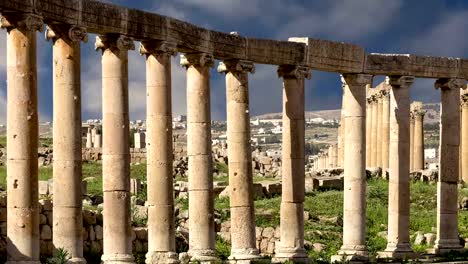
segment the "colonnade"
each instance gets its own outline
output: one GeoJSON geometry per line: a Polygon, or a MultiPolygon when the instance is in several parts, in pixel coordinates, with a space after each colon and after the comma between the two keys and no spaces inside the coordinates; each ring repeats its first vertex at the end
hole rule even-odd
{"type": "MultiPolygon", "coordinates": [[[[414,256],[409,241],[410,104],[409,90],[414,76],[389,76],[388,81],[389,88],[379,96],[388,98],[388,113],[383,99],[366,106],[366,91],[372,79],[372,74],[343,74],[343,122],[341,128],[342,147],[332,146],[329,157],[320,159],[324,166],[342,163],[344,170],[343,244],[335,259],[367,260],[368,252],[365,241],[366,149],[366,125],[371,123],[371,166],[384,166],[385,152],[377,143],[387,129],[379,115],[389,114],[388,152],[389,184],[388,244],[381,257],[403,257],[414,256]]],[[[8,263],[39,263],[39,231],[37,151],[38,141],[36,33],[43,25],[42,17],[31,14],[5,13],[1,23],[7,30],[7,76],[8,80],[7,127],[7,177],[8,199],[7,209],[8,263]]],[[[53,40],[54,132],[54,246],[69,251],[72,263],[85,263],[83,256],[81,208],[81,137],[80,42],[86,39],[86,29],[77,26],[51,23],[46,36],[53,40]]],[[[134,39],[120,34],[106,34],[96,37],[95,49],[101,51],[102,72],[104,232],[103,263],[134,263],[131,240],[130,205],[128,51],[135,49],[134,39]]],[[[172,168],[171,57],[181,50],[171,41],[144,40],[139,51],[146,59],[148,159],[147,167],[148,187],[148,243],[147,263],[178,263],[175,247],[175,228],[172,168]]],[[[187,69],[187,151],[189,158],[189,253],[192,261],[219,262],[215,250],[214,205],[211,147],[210,71],[215,61],[212,53],[186,52],[181,56],[181,65],[187,69]]],[[[252,261],[260,258],[255,242],[255,222],[250,144],[248,74],[254,72],[254,62],[224,58],[218,70],[226,75],[227,112],[231,223],[231,261],[252,261]]],[[[282,190],[280,217],[280,240],[276,246],[274,261],[308,262],[304,247],[305,138],[304,97],[304,80],[310,78],[310,67],[286,64],[278,66],[278,75],[283,81],[282,190]]],[[[440,157],[440,169],[438,182],[437,237],[435,249],[437,253],[460,249],[457,224],[457,191],[460,130],[459,92],[466,80],[440,78],[435,84],[442,94],[440,157]]]]}
{"type": "Polygon", "coordinates": [[[314,170],[316,171],[326,169],[337,168],[339,163],[339,144],[334,143],[336,144],[330,144],[327,149],[324,150],[319,153],[312,158],[312,165],[314,170]]]}

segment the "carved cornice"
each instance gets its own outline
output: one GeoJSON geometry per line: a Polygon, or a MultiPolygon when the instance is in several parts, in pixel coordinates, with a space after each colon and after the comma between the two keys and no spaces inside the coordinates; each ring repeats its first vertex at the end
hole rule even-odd
{"type": "Polygon", "coordinates": [[[21,30],[32,31],[38,31],[42,32],[43,28],[43,21],[42,17],[35,14],[29,13],[18,14],[16,13],[5,13],[7,14],[2,14],[0,22],[0,27],[7,29],[7,31],[17,28],[21,30]]]}
{"type": "Polygon", "coordinates": [[[136,49],[132,38],[122,35],[103,35],[101,36],[96,36],[95,49],[96,50],[103,49],[101,50],[109,49],[113,50],[116,49],[120,51],[125,51],[132,50],[136,49]]]}
{"type": "Polygon", "coordinates": [[[141,41],[139,51],[141,55],[155,55],[157,56],[162,54],[166,54],[170,56],[175,56],[177,53],[177,47],[176,43],[165,41],[161,41],[156,40],[152,41],[141,41]]]}
{"type": "Polygon", "coordinates": [[[286,78],[305,79],[303,78],[310,79],[311,77],[311,72],[310,68],[304,66],[288,65],[280,65],[277,71],[279,79],[280,78],[286,78]]]}
{"type": "Polygon", "coordinates": [[[220,73],[234,72],[239,73],[254,73],[255,71],[255,64],[249,61],[239,60],[226,60],[219,63],[217,70],[220,73]]]}
{"type": "Polygon", "coordinates": [[[86,42],[88,41],[88,37],[86,28],[74,25],[73,25],[52,24],[54,25],[48,25],[45,32],[45,37],[47,40],[51,40],[54,42],[58,39],[65,37],[66,37],[72,41],[77,42],[83,41],[86,42]]]}
{"type": "Polygon", "coordinates": [[[392,88],[409,88],[413,83],[415,78],[413,77],[415,76],[387,76],[389,77],[388,82],[388,84],[392,86],[392,88]]]}
{"type": "Polygon", "coordinates": [[[214,58],[212,54],[204,53],[185,53],[187,54],[182,54],[180,57],[180,62],[181,66],[188,68],[188,67],[193,66],[207,67],[210,68],[214,66],[214,58]]]}
{"type": "Polygon", "coordinates": [[[444,90],[453,89],[459,89],[463,88],[465,84],[465,80],[464,79],[452,78],[439,78],[441,79],[437,79],[434,85],[435,88],[438,89],[444,90]]]}

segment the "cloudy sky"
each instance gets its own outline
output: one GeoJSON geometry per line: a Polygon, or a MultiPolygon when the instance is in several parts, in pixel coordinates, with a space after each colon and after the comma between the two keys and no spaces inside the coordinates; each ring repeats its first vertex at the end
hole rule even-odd
{"type": "MultiPolygon", "coordinates": [[[[432,0],[416,1],[392,0],[333,0],[323,1],[293,0],[289,1],[275,0],[105,0],[107,2],[157,13],[173,17],[211,29],[227,32],[238,31],[241,36],[285,40],[289,37],[305,36],[353,43],[363,46],[367,52],[392,53],[407,53],[468,58],[468,44],[465,40],[468,35],[468,1],[460,0],[432,0]]],[[[101,79],[100,52],[94,51],[94,35],[90,35],[88,43],[82,45],[82,103],[83,119],[101,118],[101,79]]],[[[250,76],[251,115],[281,111],[281,80],[277,78],[276,67],[267,65],[256,65],[256,73],[250,76]]],[[[313,71],[312,78],[306,84],[306,110],[335,109],[341,106],[341,84],[338,74],[313,71]]],[[[41,121],[50,121],[52,117],[52,44],[45,40],[42,33],[38,33],[39,112],[41,121]]],[[[145,93],[145,66],[144,59],[136,50],[129,53],[129,79],[131,119],[144,119],[146,110],[145,93]]],[[[182,114],[186,111],[185,88],[185,70],[179,66],[178,56],[173,59],[172,71],[173,85],[173,114],[182,114]]],[[[217,120],[225,119],[225,89],[224,78],[213,69],[211,89],[212,118],[217,120]]],[[[5,123],[6,112],[6,33],[3,29],[0,33],[0,123],[5,123]]],[[[412,99],[427,102],[439,102],[440,95],[433,87],[433,80],[417,79],[411,91],[412,99]]]]}

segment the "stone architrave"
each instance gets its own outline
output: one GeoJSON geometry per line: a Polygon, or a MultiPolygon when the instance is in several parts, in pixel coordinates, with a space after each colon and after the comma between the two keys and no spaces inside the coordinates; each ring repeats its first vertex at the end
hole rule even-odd
{"type": "Polygon", "coordinates": [[[38,197],[38,161],[37,157],[38,139],[37,79],[36,31],[41,30],[43,25],[42,17],[32,14],[4,13],[1,22],[1,27],[7,29],[7,134],[7,196],[7,254],[7,264],[39,264],[39,220],[38,197]]]}
{"type": "Polygon", "coordinates": [[[408,76],[390,76],[389,83],[391,85],[390,96],[390,135],[389,158],[389,190],[388,215],[388,229],[387,246],[384,252],[379,252],[379,257],[402,259],[415,257],[410,245],[409,226],[410,209],[409,176],[409,159],[410,97],[409,88],[414,81],[414,77],[408,76]]]}
{"type": "Polygon", "coordinates": [[[459,91],[465,84],[465,80],[461,79],[438,79],[435,83],[436,89],[441,89],[441,109],[440,132],[439,175],[437,185],[437,236],[434,248],[435,253],[442,254],[453,250],[458,251],[464,248],[460,243],[458,228],[458,196],[459,164],[459,150],[460,132],[459,91]]]}
{"type": "Polygon", "coordinates": [[[146,256],[146,263],[150,264],[169,263],[178,263],[178,254],[176,253],[175,234],[174,197],[172,168],[173,160],[172,129],[172,106],[171,57],[176,55],[176,44],[164,41],[143,41],[140,47],[140,54],[146,56],[146,81],[147,103],[146,135],[147,161],[147,169],[148,219],[148,252],[146,256]]]}
{"type": "Polygon", "coordinates": [[[189,230],[190,234],[189,245],[189,252],[192,261],[209,262],[218,261],[215,250],[214,206],[212,164],[211,137],[210,87],[210,68],[214,66],[214,59],[211,54],[201,53],[189,53],[181,56],[181,65],[187,69],[187,139],[189,199],[189,230]]]}
{"type": "Polygon", "coordinates": [[[372,76],[364,74],[344,74],[343,77],[346,83],[346,90],[344,99],[347,109],[345,119],[346,124],[345,139],[346,146],[344,160],[344,202],[343,225],[343,244],[338,254],[331,259],[335,260],[339,261],[344,259],[348,261],[368,261],[368,253],[365,240],[366,190],[365,141],[366,143],[366,85],[372,81],[372,76]]]}
{"type": "Polygon", "coordinates": [[[253,63],[245,61],[233,60],[225,60],[218,65],[218,72],[226,74],[227,122],[227,135],[229,175],[230,201],[231,223],[231,254],[229,259],[233,261],[244,260],[252,260],[260,258],[259,252],[256,246],[255,219],[253,199],[253,183],[250,135],[249,100],[248,74],[254,72],[255,68],[253,63]]]}
{"type": "Polygon", "coordinates": [[[308,262],[307,254],[304,248],[304,208],[305,178],[305,148],[304,150],[305,138],[304,87],[305,78],[310,78],[310,70],[306,67],[287,65],[278,67],[278,75],[283,78],[283,124],[282,147],[282,192],[280,226],[280,240],[276,245],[274,261],[308,262]]]}
{"type": "Polygon", "coordinates": [[[102,263],[134,263],[134,258],[132,254],[131,225],[130,196],[130,162],[128,87],[128,50],[133,50],[135,47],[132,39],[121,35],[96,36],[95,50],[102,50],[102,76],[103,148],[102,162],[104,203],[103,218],[103,226],[104,234],[102,263]]]}
{"type": "Polygon", "coordinates": [[[84,28],[66,25],[53,24],[47,27],[46,38],[53,40],[53,101],[54,105],[53,124],[53,164],[54,168],[53,173],[54,184],[53,207],[53,243],[55,248],[62,248],[67,250],[70,258],[69,263],[86,263],[83,254],[83,247],[82,230],[83,226],[82,215],[82,169],[81,102],[80,59],[80,41],[87,41],[87,34],[84,28]]]}

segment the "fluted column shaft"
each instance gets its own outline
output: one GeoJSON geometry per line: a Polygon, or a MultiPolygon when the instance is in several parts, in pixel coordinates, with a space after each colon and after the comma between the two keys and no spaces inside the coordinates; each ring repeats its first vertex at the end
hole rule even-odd
{"type": "Polygon", "coordinates": [[[147,103],[146,137],[147,145],[147,181],[148,209],[148,252],[146,256],[146,263],[178,263],[178,258],[175,245],[175,227],[173,182],[172,169],[173,158],[172,135],[171,56],[176,55],[176,45],[171,43],[160,41],[143,41],[140,47],[140,53],[146,56],[146,81],[147,103]]]}
{"type": "Polygon", "coordinates": [[[390,96],[390,145],[389,154],[390,158],[389,163],[389,192],[388,215],[388,228],[387,249],[379,254],[384,257],[403,258],[412,256],[413,252],[410,245],[409,228],[410,204],[409,187],[409,137],[410,115],[410,99],[409,86],[414,82],[414,77],[406,76],[390,76],[389,83],[391,85],[390,96]]]}
{"type": "Polygon", "coordinates": [[[383,90],[382,105],[382,124],[383,122],[382,129],[382,165],[383,173],[385,173],[385,170],[389,168],[389,158],[390,126],[390,100],[389,93],[386,89],[384,92],[383,90]]]}
{"type": "Polygon", "coordinates": [[[259,252],[256,246],[255,221],[253,198],[253,186],[252,163],[250,137],[249,96],[248,77],[248,72],[253,73],[255,69],[253,63],[245,61],[233,60],[227,60],[219,64],[218,71],[226,73],[227,122],[227,138],[229,162],[229,177],[230,199],[231,225],[231,255],[229,258],[233,260],[252,259],[259,258],[259,252]]]}
{"type": "Polygon", "coordinates": [[[70,263],[87,263],[83,257],[82,220],[82,194],[81,190],[82,166],[82,155],[81,148],[82,142],[81,123],[80,52],[80,41],[87,39],[86,31],[82,28],[65,25],[52,25],[47,28],[46,37],[53,40],[53,102],[54,106],[53,125],[53,136],[54,140],[53,149],[54,168],[53,173],[54,185],[53,208],[53,243],[56,248],[63,248],[69,253],[70,263]]]}
{"type": "Polygon", "coordinates": [[[37,84],[36,37],[36,31],[42,29],[42,18],[31,14],[1,14],[6,16],[2,17],[1,26],[7,29],[7,140],[7,188],[8,192],[7,203],[7,257],[7,263],[30,263],[39,264],[39,222],[38,199],[38,169],[37,158],[38,136],[37,84]]]}
{"type": "Polygon", "coordinates": [[[411,110],[410,117],[410,142],[409,151],[410,155],[409,160],[410,158],[409,165],[410,171],[413,171],[414,169],[414,127],[415,123],[414,114],[411,110]]]}
{"type": "Polygon", "coordinates": [[[306,259],[307,255],[304,248],[304,221],[303,214],[304,210],[305,174],[305,151],[304,147],[305,139],[304,100],[304,86],[305,78],[310,78],[310,71],[304,67],[286,65],[278,67],[278,75],[283,78],[283,124],[282,147],[282,193],[280,225],[280,241],[276,249],[276,253],[275,258],[286,260],[295,260],[306,259]]]}
{"type": "Polygon", "coordinates": [[[437,253],[442,253],[463,248],[461,247],[458,235],[458,188],[457,188],[459,173],[458,173],[460,130],[459,95],[459,89],[464,86],[465,81],[461,79],[440,79],[435,82],[435,87],[441,89],[441,109],[440,132],[439,176],[437,186],[437,238],[434,246],[437,253]]]}
{"type": "Polygon", "coordinates": [[[468,94],[464,93],[461,96],[461,109],[462,107],[461,118],[462,121],[461,128],[461,171],[462,179],[464,183],[468,183],[468,94]]]}
{"type": "Polygon", "coordinates": [[[212,165],[211,134],[210,91],[210,68],[215,64],[212,55],[201,53],[192,53],[181,56],[181,65],[187,67],[187,141],[189,189],[189,216],[190,220],[189,225],[190,238],[189,243],[189,253],[194,261],[209,261],[216,260],[215,255],[214,207],[212,165]]]}
{"type": "Polygon", "coordinates": [[[377,107],[377,130],[376,134],[377,138],[376,147],[377,148],[376,153],[377,153],[376,166],[382,168],[383,162],[382,144],[383,134],[383,105],[382,96],[381,92],[380,92],[377,97],[377,103],[376,101],[377,107]]]}
{"type": "Polygon", "coordinates": [[[366,205],[365,201],[366,189],[365,157],[366,113],[366,85],[371,82],[373,76],[362,74],[343,74],[346,92],[343,99],[346,104],[346,110],[345,121],[347,125],[344,133],[346,146],[344,160],[344,199],[343,222],[343,245],[340,250],[337,260],[344,256],[349,260],[367,260],[368,256],[367,248],[365,242],[365,227],[366,205]]]}
{"type": "Polygon", "coordinates": [[[378,105],[377,100],[375,96],[372,96],[371,111],[371,119],[372,117],[371,126],[371,160],[370,158],[371,163],[371,167],[377,167],[377,147],[378,141],[377,137],[378,121],[378,105]]]}
{"type": "Polygon", "coordinates": [[[424,168],[424,134],[423,125],[424,113],[426,113],[421,110],[418,110],[418,111],[414,113],[414,131],[413,140],[414,144],[413,155],[413,169],[416,170],[423,170],[424,168]]]}
{"type": "Polygon", "coordinates": [[[102,162],[104,203],[103,216],[104,242],[102,261],[106,263],[133,263],[131,232],[130,197],[129,187],[130,183],[129,125],[128,84],[128,50],[134,49],[133,40],[124,36],[114,35],[96,36],[96,49],[102,49],[102,97],[103,129],[103,153],[102,162]]]}
{"type": "Polygon", "coordinates": [[[370,98],[367,98],[366,111],[366,149],[365,147],[366,155],[366,167],[370,167],[371,165],[371,127],[372,123],[371,106],[371,102],[370,98]]]}

